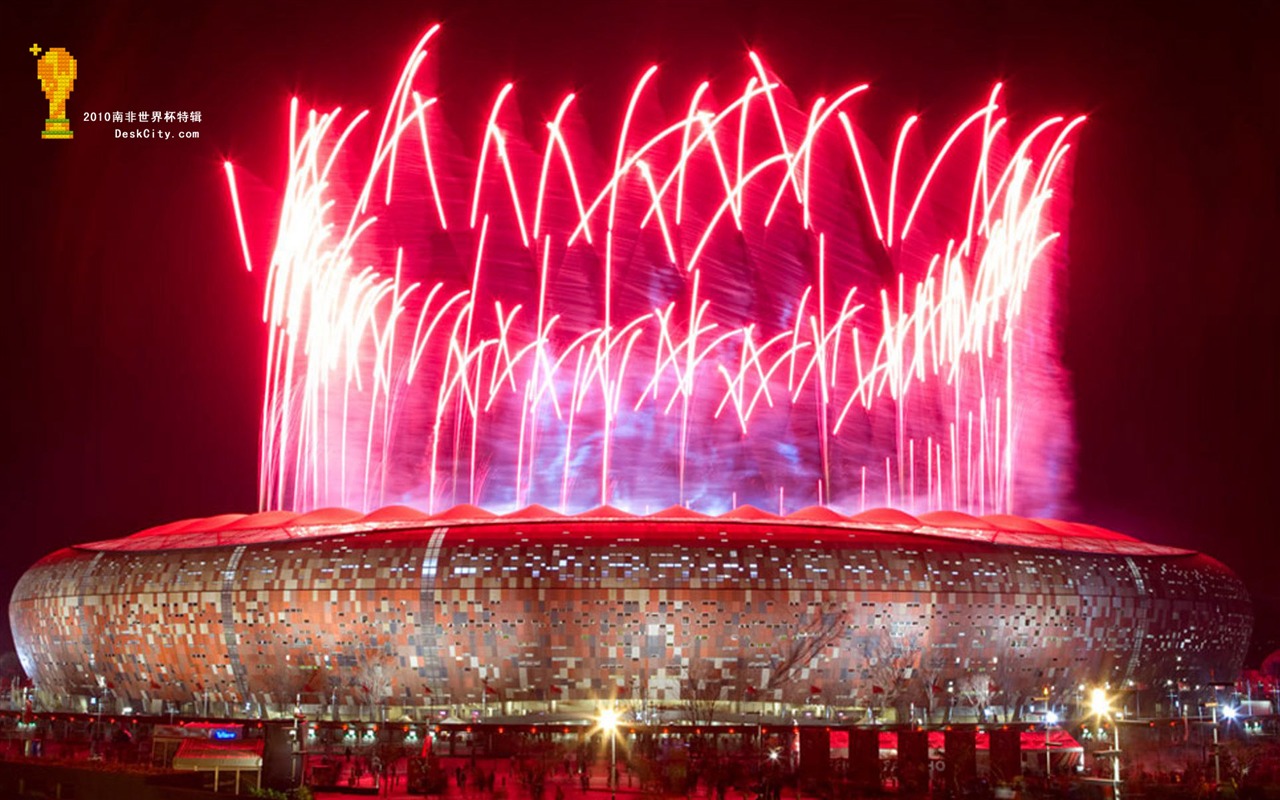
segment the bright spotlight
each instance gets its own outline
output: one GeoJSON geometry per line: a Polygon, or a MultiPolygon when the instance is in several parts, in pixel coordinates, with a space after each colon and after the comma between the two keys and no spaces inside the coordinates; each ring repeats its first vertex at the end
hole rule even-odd
{"type": "Polygon", "coordinates": [[[615,709],[610,708],[606,709],[601,709],[599,714],[598,723],[601,729],[611,732],[617,728],[618,722],[618,715],[615,709]]]}
{"type": "Polygon", "coordinates": [[[1108,714],[1110,711],[1109,700],[1104,689],[1100,688],[1096,688],[1091,691],[1090,704],[1093,713],[1100,716],[1108,714]]]}
{"type": "Polygon", "coordinates": [[[1059,717],[1056,712],[1050,711],[1046,713],[1045,720],[1046,724],[1051,725],[1056,725],[1059,721],[1059,717]]]}
{"type": "Polygon", "coordinates": [[[1227,706],[1223,708],[1223,717],[1229,720],[1235,720],[1238,714],[1238,710],[1237,707],[1227,706]]]}

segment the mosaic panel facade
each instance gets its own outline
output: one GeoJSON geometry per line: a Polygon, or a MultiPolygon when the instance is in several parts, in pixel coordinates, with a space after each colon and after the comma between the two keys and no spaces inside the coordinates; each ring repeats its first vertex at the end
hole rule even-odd
{"type": "Polygon", "coordinates": [[[65,549],[39,562],[20,581],[9,610],[23,666],[42,689],[88,695],[105,685],[144,708],[160,700],[286,705],[301,695],[344,704],[507,701],[522,703],[626,697],[675,704],[709,688],[716,698],[857,705],[890,680],[950,686],[979,674],[1003,691],[1034,693],[1040,686],[1172,679],[1197,682],[1236,674],[1248,639],[1252,613],[1242,584],[1226,568],[1202,554],[1127,555],[1030,548],[809,525],[562,519],[523,523],[502,521],[371,531],[308,539],[283,539],[178,550],[65,549]]]}

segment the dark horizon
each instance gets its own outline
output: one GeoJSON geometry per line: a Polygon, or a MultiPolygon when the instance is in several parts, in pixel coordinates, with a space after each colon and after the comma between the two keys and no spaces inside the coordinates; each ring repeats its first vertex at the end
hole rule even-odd
{"type": "MultiPolygon", "coordinates": [[[[1073,513],[1064,515],[1167,545],[1198,549],[1222,561],[1244,579],[1254,597],[1256,625],[1250,664],[1280,645],[1280,599],[1267,503],[1278,477],[1280,370],[1272,243],[1280,202],[1280,57],[1266,40],[1275,20],[1266,4],[1153,11],[1088,3],[1065,9],[996,2],[942,8],[914,2],[872,11],[726,2],[527,7],[500,3],[427,3],[414,10],[333,4],[329,13],[294,4],[154,10],[139,2],[109,2],[85,11],[65,2],[25,9],[9,27],[6,68],[14,111],[6,127],[5,184],[15,191],[5,363],[9,366],[8,553],[0,584],[5,599],[23,570],[60,546],[118,536],[177,519],[254,510],[264,330],[259,317],[261,274],[245,274],[221,166],[230,157],[240,170],[242,196],[259,208],[270,207],[280,179],[288,97],[295,92],[318,108],[377,106],[391,87],[403,56],[427,25],[444,23],[438,58],[445,113],[460,131],[472,131],[497,88],[514,78],[527,121],[549,113],[550,98],[573,89],[603,118],[650,62],[691,79],[739,70],[748,48],[757,47],[803,101],[834,86],[870,80],[889,119],[914,110],[948,121],[1004,79],[1011,113],[1023,120],[1045,113],[1090,114],[1075,149],[1062,336],[1075,407],[1077,454],[1073,513]],[[70,49],[81,67],[69,104],[75,140],[44,142],[37,135],[46,113],[30,44],[70,49]],[[114,140],[109,124],[80,121],[79,114],[135,107],[201,110],[199,141],[114,140]]],[[[11,648],[6,615],[0,652],[11,648]]]]}

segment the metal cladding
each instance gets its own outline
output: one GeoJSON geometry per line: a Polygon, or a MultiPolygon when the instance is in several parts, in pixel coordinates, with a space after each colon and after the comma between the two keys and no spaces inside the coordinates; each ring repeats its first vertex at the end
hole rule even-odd
{"type": "Polygon", "coordinates": [[[1031,697],[1047,685],[1221,680],[1239,671],[1253,618],[1243,584],[1223,565],[1200,553],[1153,545],[1092,526],[998,515],[978,518],[950,511],[919,516],[883,509],[848,517],[815,507],[782,518],[747,506],[714,518],[676,507],[643,518],[607,507],[569,517],[535,506],[502,517],[465,505],[431,517],[399,506],[367,514],[340,509],[223,516],[164,525],[125,538],[62,549],[38,562],[19,581],[9,609],[21,662],[41,690],[75,696],[106,686],[143,709],[199,697],[229,704],[290,702],[302,693],[319,702],[394,704],[577,701],[622,697],[676,703],[711,692],[712,699],[861,705],[886,691],[905,699],[980,679],[990,692],[1031,697]]]}

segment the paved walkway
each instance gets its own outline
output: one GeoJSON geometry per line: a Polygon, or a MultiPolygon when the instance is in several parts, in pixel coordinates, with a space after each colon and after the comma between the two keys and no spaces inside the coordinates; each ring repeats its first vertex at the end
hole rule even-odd
{"type": "MultiPolygon", "coordinates": [[[[474,763],[466,756],[441,758],[440,762],[448,779],[445,797],[454,800],[529,800],[529,794],[517,777],[511,774],[511,758],[477,758],[474,763]],[[474,775],[478,771],[487,776],[492,775],[493,790],[477,788],[474,775]],[[464,783],[459,787],[457,772],[460,767],[465,773],[464,783]]],[[[348,764],[344,762],[339,777],[340,791],[316,791],[316,800],[332,800],[360,795],[396,798],[422,798],[421,794],[410,794],[406,787],[407,764],[405,759],[400,759],[394,764],[396,777],[391,781],[383,781],[376,789],[371,775],[364,773],[352,781],[352,768],[358,761],[354,759],[348,764]]],[[[604,800],[612,795],[607,783],[608,764],[598,763],[588,772],[588,788],[584,791],[578,773],[567,774],[560,768],[548,776],[542,800],[604,800]]],[[[620,776],[616,797],[633,800],[642,794],[637,782],[624,771],[620,776]]],[[[707,789],[700,785],[694,792],[680,797],[708,799],[707,789]]],[[[745,800],[756,795],[744,795],[731,790],[725,800],[745,800]]],[[[343,757],[336,757],[342,763],[343,757]]]]}

